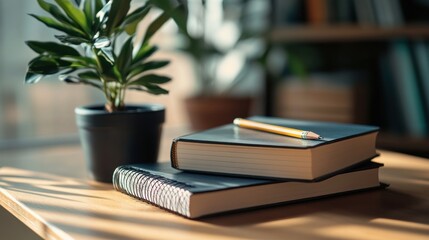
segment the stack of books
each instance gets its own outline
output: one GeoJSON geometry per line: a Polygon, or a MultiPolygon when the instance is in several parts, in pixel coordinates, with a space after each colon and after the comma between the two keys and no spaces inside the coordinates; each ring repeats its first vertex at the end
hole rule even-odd
{"type": "Polygon", "coordinates": [[[320,135],[322,139],[305,139],[280,135],[241,127],[230,124],[180,137],[173,140],[171,151],[171,163],[125,165],[118,167],[113,176],[113,183],[116,190],[189,218],[197,218],[208,215],[259,207],[306,200],[382,187],[378,175],[381,164],[370,161],[377,156],[375,145],[378,128],[373,126],[310,121],[302,121],[265,117],[251,117],[252,121],[298,129],[304,129],[320,135]]]}

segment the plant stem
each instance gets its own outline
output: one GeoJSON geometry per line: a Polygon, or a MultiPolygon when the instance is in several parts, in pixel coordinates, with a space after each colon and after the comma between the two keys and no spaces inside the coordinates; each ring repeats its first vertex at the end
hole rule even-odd
{"type": "Polygon", "coordinates": [[[125,86],[121,86],[120,91],[120,108],[123,108],[125,104],[125,100],[126,88],[125,86]]]}
{"type": "Polygon", "coordinates": [[[102,72],[102,68],[98,55],[97,50],[93,47],[91,47],[92,52],[97,63],[97,72],[103,85],[102,90],[106,99],[107,103],[106,101],[105,107],[106,111],[111,112],[117,111],[117,109],[115,106],[115,99],[113,98],[107,85],[107,81],[103,78],[101,72],[102,72]]]}

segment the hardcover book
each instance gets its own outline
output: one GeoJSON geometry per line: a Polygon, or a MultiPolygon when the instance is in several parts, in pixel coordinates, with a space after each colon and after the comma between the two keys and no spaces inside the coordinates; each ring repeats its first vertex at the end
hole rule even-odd
{"type": "Polygon", "coordinates": [[[226,212],[272,205],[288,202],[292,202],[306,200],[334,195],[349,192],[380,187],[378,171],[381,164],[368,162],[355,168],[318,182],[281,181],[264,179],[244,178],[201,174],[181,171],[174,169],[167,163],[125,165],[117,168],[113,176],[113,185],[116,190],[145,201],[188,218],[194,218],[226,212]]]}
{"type": "Polygon", "coordinates": [[[379,128],[374,126],[311,121],[303,121],[266,117],[251,117],[250,120],[276,125],[311,131],[321,135],[324,139],[316,140],[306,140],[248,129],[241,128],[230,124],[180,137],[173,140],[171,151],[172,167],[182,170],[197,171],[212,173],[227,174],[266,178],[313,180],[325,178],[337,172],[353,166],[376,156],[376,138],[379,128]]]}

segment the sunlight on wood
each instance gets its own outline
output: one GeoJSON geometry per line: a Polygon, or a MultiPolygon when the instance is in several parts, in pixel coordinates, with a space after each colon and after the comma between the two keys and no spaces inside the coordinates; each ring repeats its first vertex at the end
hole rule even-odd
{"type": "Polygon", "coordinates": [[[380,227],[386,226],[385,227],[409,229],[412,232],[426,231],[425,234],[427,237],[429,233],[429,227],[427,224],[423,224],[414,222],[405,221],[393,219],[378,218],[371,221],[371,222],[381,226],[380,227]]]}
{"type": "Polygon", "coordinates": [[[429,229],[427,225],[422,228],[420,227],[416,229],[415,225],[420,225],[414,223],[404,222],[399,221],[395,224],[377,224],[385,221],[390,222],[390,219],[382,219],[383,221],[378,220],[376,225],[373,220],[369,225],[347,224],[339,224],[335,226],[318,229],[317,231],[321,236],[325,237],[329,237],[342,236],[342,239],[348,240],[367,239],[369,240],[372,239],[376,240],[381,239],[422,239],[426,239],[429,233],[429,229]]]}
{"type": "MultiPolygon", "coordinates": [[[[271,239],[310,239],[323,238],[346,239],[418,239],[427,237],[429,233],[427,205],[429,197],[422,192],[428,181],[426,173],[429,169],[426,159],[381,151],[380,162],[386,163],[380,178],[392,185],[387,190],[373,191],[299,204],[294,204],[211,217],[198,220],[189,220],[113,190],[112,185],[99,183],[80,178],[71,178],[34,171],[8,167],[1,167],[0,172],[0,204],[43,238],[108,239],[234,239],[266,239],[268,233],[271,239]]],[[[27,151],[18,166],[24,166],[30,153],[39,154],[42,161],[33,160],[33,165],[41,164],[38,169],[48,172],[65,171],[64,169],[48,169],[56,166],[48,163],[55,159],[83,162],[75,157],[80,148],[62,148],[71,158],[60,157],[61,151],[55,148],[45,151],[27,151]]],[[[71,176],[76,167],[67,169],[71,176]]],[[[78,163],[80,171],[84,170],[82,163],[78,163]]]]}

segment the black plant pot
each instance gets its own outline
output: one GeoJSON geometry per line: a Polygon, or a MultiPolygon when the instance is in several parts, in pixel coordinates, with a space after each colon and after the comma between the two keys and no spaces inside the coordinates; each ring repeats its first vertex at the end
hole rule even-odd
{"type": "Polygon", "coordinates": [[[109,113],[104,110],[104,106],[98,105],[80,107],[75,109],[77,125],[78,125],[81,141],[88,167],[93,179],[102,182],[112,182],[112,175],[116,167],[124,164],[143,163],[148,163],[157,161],[162,129],[162,125],[165,119],[165,108],[160,105],[128,105],[124,111],[109,113]]]}

